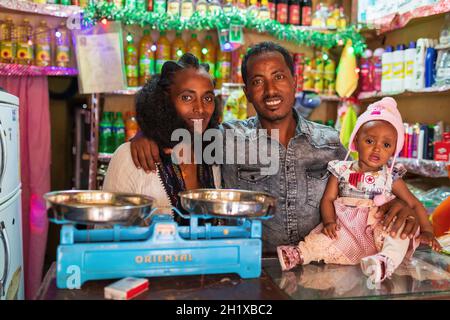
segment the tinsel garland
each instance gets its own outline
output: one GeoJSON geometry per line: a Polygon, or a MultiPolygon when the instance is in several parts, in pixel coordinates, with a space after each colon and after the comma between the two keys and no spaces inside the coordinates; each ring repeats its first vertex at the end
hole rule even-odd
{"type": "Polygon", "coordinates": [[[318,30],[305,29],[299,26],[286,25],[274,20],[262,20],[257,18],[250,12],[243,13],[234,7],[228,14],[221,11],[216,15],[211,15],[203,16],[197,11],[188,19],[164,13],[149,12],[141,9],[133,8],[118,8],[111,2],[91,2],[84,10],[83,16],[85,23],[92,25],[105,18],[108,20],[119,21],[127,25],[132,25],[149,26],[153,29],[162,31],[169,30],[208,30],[229,28],[230,24],[238,24],[249,30],[254,30],[260,33],[266,33],[280,40],[284,40],[301,45],[329,48],[345,44],[348,39],[352,40],[354,51],[356,55],[361,55],[366,46],[364,37],[358,33],[355,27],[351,26],[343,30],[332,31],[326,32],[318,30]]]}

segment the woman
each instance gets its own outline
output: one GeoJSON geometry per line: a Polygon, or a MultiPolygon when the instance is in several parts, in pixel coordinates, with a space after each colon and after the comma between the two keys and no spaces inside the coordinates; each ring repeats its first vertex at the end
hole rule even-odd
{"type": "MultiPolygon", "coordinates": [[[[160,75],[154,77],[139,91],[136,101],[137,121],[145,137],[153,139],[164,148],[172,148],[178,143],[171,141],[172,132],[177,129],[183,128],[188,130],[192,136],[194,129],[194,122],[201,120],[203,133],[207,128],[215,128],[218,124],[219,111],[214,102],[214,84],[208,72],[210,66],[199,63],[198,58],[188,53],[182,56],[178,62],[169,61],[164,64],[160,75]]],[[[166,207],[173,206],[183,211],[177,194],[181,191],[199,188],[212,188],[220,186],[220,168],[210,165],[189,163],[176,164],[172,162],[171,156],[161,154],[162,162],[157,165],[157,171],[146,173],[135,166],[132,159],[130,149],[130,143],[125,143],[118,148],[111,159],[103,186],[105,191],[125,192],[143,194],[155,198],[155,207],[167,209],[158,212],[170,212],[166,207]]]]}

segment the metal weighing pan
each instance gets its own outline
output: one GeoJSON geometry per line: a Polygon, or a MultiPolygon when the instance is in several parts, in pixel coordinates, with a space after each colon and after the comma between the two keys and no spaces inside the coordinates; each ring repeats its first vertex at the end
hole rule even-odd
{"type": "Polygon", "coordinates": [[[50,192],[44,195],[48,203],[48,217],[58,223],[97,224],[102,224],[139,225],[146,218],[150,215],[154,199],[145,195],[112,192],[94,191],[66,190],[68,191],[60,191],[50,192]]]}
{"type": "Polygon", "coordinates": [[[182,207],[191,214],[208,214],[212,216],[222,217],[251,218],[262,218],[274,215],[276,204],[276,198],[267,193],[242,190],[228,189],[196,189],[194,190],[184,191],[179,193],[182,207]]]}

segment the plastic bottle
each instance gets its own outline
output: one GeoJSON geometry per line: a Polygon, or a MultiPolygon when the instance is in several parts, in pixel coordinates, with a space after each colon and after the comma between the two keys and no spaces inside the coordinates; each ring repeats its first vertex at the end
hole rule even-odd
{"type": "Polygon", "coordinates": [[[441,45],[445,45],[450,44],[450,13],[447,13],[445,16],[445,21],[442,29],[440,33],[439,42],[441,45]]]}
{"type": "Polygon", "coordinates": [[[410,90],[414,89],[415,85],[414,74],[414,65],[416,53],[416,43],[413,41],[411,41],[408,47],[409,48],[405,50],[404,59],[404,71],[405,69],[404,86],[405,90],[410,90]]]}
{"type": "Polygon", "coordinates": [[[204,17],[205,16],[208,14],[208,4],[206,0],[199,0],[196,2],[195,9],[198,13],[199,12],[200,15],[204,17]]]}
{"type": "Polygon", "coordinates": [[[272,20],[276,20],[276,0],[269,0],[268,5],[269,10],[270,14],[270,19],[272,20]]]}
{"type": "Polygon", "coordinates": [[[114,147],[114,151],[122,144],[125,142],[125,125],[123,119],[122,112],[117,112],[115,121],[113,123],[113,127],[114,147]]]}
{"type": "Polygon", "coordinates": [[[162,67],[165,62],[170,60],[171,53],[170,48],[170,43],[166,36],[166,34],[164,31],[160,31],[160,36],[157,43],[156,60],[156,70],[155,70],[157,74],[160,74],[161,72],[162,67]]]}
{"type": "Polygon", "coordinates": [[[276,19],[279,23],[284,24],[288,23],[288,0],[278,0],[276,4],[276,19]]]}
{"type": "Polygon", "coordinates": [[[302,18],[301,25],[306,26],[310,26],[312,21],[312,1],[310,0],[303,0],[302,5],[302,18]]]}
{"type": "Polygon", "coordinates": [[[260,9],[258,4],[258,0],[250,0],[250,6],[246,9],[250,14],[252,16],[255,18],[259,17],[259,11],[260,9]]]}
{"type": "MultiPolygon", "coordinates": [[[[328,16],[326,20],[326,27],[330,29],[336,29],[338,21],[335,12],[335,7],[334,5],[330,5],[329,8],[329,12],[328,16]]],[[[338,11],[337,11],[338,13],[340,12],[338,11]]]]}
{"type": "Polygon", "coordinates": [[[314,12],[313,17],[311,22],[311,26],[321,28],[326,28],[326,19],[323,15],[322,3],[318,3],[316,7],[316,11],[314,12]]]}
{"type": "Polygon", "coordinates": [[[268,0],[262,0],[261,2],[261,6],[259,10],[259,13],[258,18],[262,20],[268,20],[270,19],[270,15],[269,2],[268,0]]]}
{"type": "Polygon", "coordinates": [[[416,52],[414,66],[414,89],[419,90],[424,88],[425,86],[425,64],[426,46],[427,42],[426,39],[421,38],[417,40],[416,47],[416,52]]]}
{"type": "Polygon", "coordinates": [[[404,90],[404,45],[400,44],[398,45],[397,45],[396,49],[393,54],[393,72],[392,91],[395,92],[403,92],[404,90]]]}
{"type": "Polygon", "coordinates": [[[436,52],[435,48],[432,47],[428,47],[426,52],[425,65],[425,87],[432,87],[435,81],[435,74],[436,56],[436,52]]]}
{"type": "Polygon", "coordinates": [[[209,14],[213,16],[218,15],[219,15],[222,9],[219,1],[217,0],[211,0],[208,5],[208,10],[209,14]]]}
{"type": "Polygon", "coordinates": [[[209,66],[209,72],[212,77],[214,77],[215,73],[216,53],[216,47],[213,42],[212,39],[211,35],[207,35],[203,46],[202,52],[203,54],[202,59],[203,63],[207,63],[209,66]]]}
{"type": "Polygon", "coordinates": [[[34,56],[32,36],[32,28],[28,19],[24,19],[22,23],[17,27],[17,51],[16,55],[17,59],[16,60],[18,64],[27,65],[31,65],[34,60],[34,56]]]}
{"type": "Polygon", "coordinates": [[[122,0],[114,0],[111,2],[113,2],[116,7],[116,8],[120,9],[124,7],[124,2],[126,1],[122,0]]]}
{"type": "Polygon", "coordinates": [[[168,0],[167,3],[167,13],[172,15],[175,16],[179,16],[180,14],[180,6],[181,8],[180,0],[168,0]]]}
{"type": "Polygon", "coordinates": [[[347,26],[347,19],[344,12],[344,8],[342,7],[340,7],[339,10],[339,16],[337,20],[337,29],[340,30],[345,29],[347,26]]]}
{"type": "Polygon", "coordinates": [[[230,81],[231,73],[231,54],[232,53],[219,50],[217,52],[216,73],[216,88],[221,90],[223,83],[226,83],[230,81]]]}
{"type": "Polygon", "coordinates": [[[166,0],[153,0],[153,11],[157,13],[162,14],[166,13],[167,9],[167,5],[166,0]]]}
{"type": "Polygon", "coordinates": [[[222,9],[225,14],[231,14],[231,13],[233,9],[233,0],[224,0],[223,3],[222,9]]]}
{"type": "Polygon", "coordinates": [[[130,141],[137,133],[139,130],[139,126],[134,112],[128,112],[127,115],[127,119],[125,123],[125,127],[126,141],[130,141]]]}
{"type": "Polygon", "coordinates": [[[59,26],[55,35],[55,44],[56,48],[55,61],[55,65],[59,67],[69,67],[71,62],[70,41],[70,33],[66,26],[66,22],[61,22],[60,26],[59,26]]]}
{"type": "Polygon", "coordinates": [[[126,75],[127,79],[127,85],[130,87],[134,87],[138,86],[139,82],[138,59],[138,51],[132,37],[129,35],[127,38],[127,42],[125,58],[126,75]]]}
{"type": "Polygon", "coordinates": [[[201,60],[202,56],[202,47],[200,43],[197,38],[197,34],[193,33],[191,36],[191,39],[188,45],[187,52],[189,52],[195,56],[200,60],[201,60]]]}
{"type": "Polygon", "coordinates": [[[387,46],[383,54],[382,55],[382,70],[381,91],[384,92],[388,92],[392,91],[392,87],[393,73],[392,69],[393,67],[393,55],[392,48],[391,46],[387,46]]]}
{"type": "Polygon", "coordinates": [[[372,54],[372,50],[368,49],[366,50],[365,50],[361,58],[360,65],[360,75],[361,91],[365,92],[369,92],[374,90],[373,85],[373,80],[371,71],[373,70],[372,58],[373,52],[372,54]]]}
{"type": "Polygon", "coordinates": [[[324,61],[322,55],[323,54],[316,54],[316,59],[315,57],[313,66],[314,84],[314,89],[317,93],[321,93],[323,92],[324,84],[324,80],[323,76],[324,70],[324,61]]]}
{"type": "Polygon", "coordinates": [[[289,14],[289,24],[294,25],[299,25],[300,23],[300,11],[301,7],[300,0],[289,0],[289,6],[288,10],[289,14]]]}
{"type": "Polygon", "coordinates": [[[312,66],[312,62],[313,62],[310,57],[305,57],[304,66],[304,75],[303,90],[312,90],[314,87],[314,80],[312,66]]]}
{"type": "Polygon", "coordinates": [[[335,75],[336,65],[333,59],[331,59],[328,54],[328,58],[324,60],[324,71],[323,75],[324,83],[324,93],[327,95],[334,95],[335,93],[335,75]]]}
{"type": "Polygon", "coordinates": [[[35,40],[36,49],[35,60],[35,65],[45,67],[51,65],[51,34],[46,21],[42,20],[39,25],[36,29],[35,40]]]}
{"type": "Polygon", "coordinates": [[[99,124],[99,153],[105,153],[107,154],[112,153],[113,145],[114,141],[113,140],[112,128],[112,124],[109,112],[103,112],[102,118],[99,124]]]}
{"type": "Polygon", "coordinates": [[[151,78],[151,76],[156,72],[154,71],[155,65],[155,55],[153,50],[152,52],[153,41],[150,34],[150,30],[147,29],[143,31],[143,36],[140,41],[139,46],[139,86],[143,86],[147,80],[151,78]]]}
{"type": "Polygon", "coordinates": [[[237,0],[237,4],[234,6],[237,6],[238,10],[239,11],[244,14],[245,14],[247,7],[247,1],[245,0],[237,0]]]}
{"type": "Polygon", "coordinates": [[[436,67],[436,85],[439,86],[443,86],[450,85],[450,50],[448,49],[446,50],[440,50],[440,54],[437,60],[436,67]]]}
{"type": "Polygon", "coordinates": [[[1,22],[0,27],[0,61],[3,63],[13,63],[15,59],[16,55],[16,28],[13,23],[12,18],[8,17],[7,16],[6,20],[1,22]]]}
{"type": "Polygon", "coordinates": [[[176,36],[171,46],[171,60],[176,61],[186,52],[186,47],[184,42],[182,38],[182,34],[180,31],[176,33],[176,36]]]}
{"type": "Polygon", "coordinates": [[[373,81],[373,89],[378,92],[381,91],[382,74],[383,70],[382,63],[382,56],[384,52],[384,48],[378,48],[374,51],[373,56],[373,77],[372,75],[373,81]]]}
{"type": "Polygon", "coordinates": [[[194,2],[191,0],[182,0],[181,5],[181,17],[184,19],[190,19],[194,12],[194,2]]]}

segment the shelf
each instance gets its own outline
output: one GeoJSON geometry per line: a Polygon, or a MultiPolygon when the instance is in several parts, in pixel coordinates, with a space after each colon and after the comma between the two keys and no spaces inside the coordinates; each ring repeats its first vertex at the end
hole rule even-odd
{"type": "Polygon", "coordinates": [[[358,99],[362,101],[369,100],[373,100],[384,97],[388,96],[397,97],[412,97],[417,96],[422,94],[433,95],[445,94],[446,95],[450,93],[450,85],[446,86],[440,87],[434,87],[426,88],[419,90],[399,92],[388,93],[378,92],[362,92],[358,94],[358,99]]]}
{"type": "Polygon", "coordinates": [[[75,6],[70,6],[54,4],[39,4],[31,2],[26,1],[12,0],[0,0],[0,8],[15,11],[37,14],[59,17],[68,17],[78,13],[82,12],[82,8],[75,6]]]}
{"type": "Polygon", "coordinates": [[[426,177],[435,178],[448,177],[448,166],[450,165],[450,161],[449,163],[442,161],[427,160],[423,159],[405,158],[397,158],[395,163],[400,163],[404,165],[408,172],[412,173],[426,177]]]}
{"type": "MultiPolygon", "coordinates": [[[[120,90],[116,90],[112,92],[105,94],[114,95],[134,95],[143,87],[127,87],[126,89],[120,90]]],[[[221,90],[214,90],[215,95],[219,95],[221,92],[221,90]]]]}
{"type": "MultiPolygon", "coordinates": [[[[339,96],[335,95],[320,95],[319,93],[319,96],[322,102],[323,101],[337,102],[341,101],[341,98],[339,96]]],[[[295,97],[298,98],[302,96],[302,92],[300,92],[295,94],[295,97]]]]}
{"type": "Polygon", "coordinates": [[[12,64],[0,63],[0,75],[3,76],[74,76],[78,75],[78,70],[74,68],[55,67],[51,66],[46,67],[42,67],[26,65],[12,64]]]}

